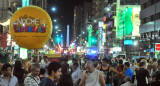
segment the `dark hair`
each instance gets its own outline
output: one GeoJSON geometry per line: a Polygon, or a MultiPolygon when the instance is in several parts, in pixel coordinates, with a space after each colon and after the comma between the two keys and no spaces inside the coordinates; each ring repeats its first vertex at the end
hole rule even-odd
{"type": "Polygon", "coordinates": [[[12,66],[8,63],[7,63],[3,64],[1,71],[2,69],[2,71],[6,71],[8,67],[9,69],[9,66],[12,70],[12,66]]]}
{"type": "Polygon", "coordinates": [[[52,62],[48,65],[48,75],[51,75],[52,73],[53,70],[55,73],[57,72],[60,67],[61,69],[61,64],[57,62],[54,61],[52,62]]]}
{"type": "Polygon", "coordinates": [[[40,74],[44,75],[46,71],[44,70],[46,69],[42,68],[40,70],[40,74]]]}
{"type": "Polygon", "coordinates": [[[62,66],[62,74],[68,73],[69,69],[69,64],[65,63],[63,63],[62,66]]]}
{"type": "Polygon", "coordinates": [[[139,67],[141,67],[145,65],[145,62],[140,62],[139,65],[139,67]]]}
{"type": "Polygon", "coordinates": [[[58,83],[57,86],[74,86],[72,78],[70,74],[63,74],[60,78],[58,83]]]}
{"type": "Polygon", "coordinates": [[[158,59],[157,63],[158,61],[158,65],[160,65],[160,59],[158,59]]]}
{"type": "Polygon", "coordinates": [[[121,58],[119,61],[119,64],[123,64],[123,60],[121,58]]]}
{"type": "Polygon", "coordinates": [[[107,62],[106,63],[110,61],[106,58],[103,58],[102,62],[103,61],[107,62]]]}
{"type": "Polygon", "coordinates": [[[22,68],[22,62],[17,60],[15,63],[13,74],[13,75],[17,77],[18,81],[18,83],[23,83],[24,81],[24,74],[28,72],[23,69],[22,68]]]}
{"type": "Polygon", "coordinates": [[[75,63],[72,65],[79,66],[78,63],[75,63]]]}
{"type": "Polygon", "coordinates": [[[18,59],[15,63],[14,70],[18,70],[17,71],[22,69],[22,65],[21,61],[18,61],[18,59]]]}
{"type": "Polygon", "coordinates": [[[130,66],[129,62],[125,62],[124,66],[125,64],[127,67],[131,67],[130,66]]]}
{"type": "Polygon", "coordinates": [[[157,71],[156,74],[156,80],[159,81],[160,79],[160,71],[157,71]]]}

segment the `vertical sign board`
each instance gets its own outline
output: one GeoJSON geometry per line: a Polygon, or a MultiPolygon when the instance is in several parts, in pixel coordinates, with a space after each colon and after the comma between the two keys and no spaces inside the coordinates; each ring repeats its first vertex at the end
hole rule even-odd
{"type": "Polygon", "coordinates": [[[155,51],[160,51],[160,43],[156,43],[155,46],[156,44],[155,48],[155,51]]]}
{"type": "Polygon", "coordinates": [[[7,46],[7,33],[2,33],[1,38],[1,47],[6,48],[7,46]]]}

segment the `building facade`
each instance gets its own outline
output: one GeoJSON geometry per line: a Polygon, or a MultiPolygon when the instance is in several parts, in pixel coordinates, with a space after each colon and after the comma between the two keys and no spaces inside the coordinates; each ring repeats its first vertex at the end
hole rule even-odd
{"type": "Polygon", "coordinates": [[[150,57],[155,57],[156,55],[156,58],[159,53],[159,51],[156,51],[155,45],[160,42],[159,40],[160,38],[159,39],[160,33],[160,28],[159,30],[160,24],[159,26],[160,20],[160,8],[159,10],[160,5],[160,1],[158,0],[142,0],[140,1],[141,5],[141,12],[140,16],[141,22],[140,30],[141,38],[142,44],[141,42],[142,48],[142,54],[146,55],[146,54],[150,57]]]}

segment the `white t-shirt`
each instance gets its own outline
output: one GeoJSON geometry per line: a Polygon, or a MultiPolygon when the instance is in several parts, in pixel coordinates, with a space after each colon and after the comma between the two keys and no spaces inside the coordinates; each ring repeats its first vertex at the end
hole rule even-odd
{"type": "Polygon", "coordinates": [[[80,78],[81,80],[81,73],[82,73],[79,67],[72,73],[73,84],[74,83],[75,85],[80,78]]]}

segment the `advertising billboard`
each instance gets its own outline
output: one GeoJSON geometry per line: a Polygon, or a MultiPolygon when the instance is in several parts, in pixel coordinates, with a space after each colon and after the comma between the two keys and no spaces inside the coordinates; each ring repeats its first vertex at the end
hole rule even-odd
{"type": "Polygon", "coordinates": [[[130,36],[138,36],[139,38],[140,34],[139,31],[140,21],[140,17],[139,19],[140,13],[140,6],[135,6],[137,7],[129,7],[123,10],[118,13],[118,26],[117,30],[118,28],[117,32],[118,30],[117,35],[117,37],[130,36]]]}

